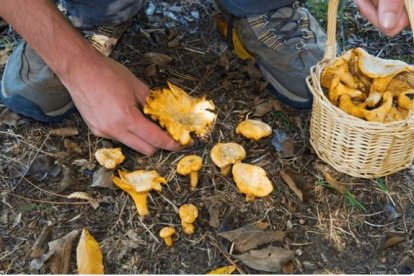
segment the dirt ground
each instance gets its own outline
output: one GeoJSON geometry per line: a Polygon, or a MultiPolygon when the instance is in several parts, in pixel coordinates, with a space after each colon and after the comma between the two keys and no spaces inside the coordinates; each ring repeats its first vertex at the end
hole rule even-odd
{"type": "MultiPolygon", "coordinates": [[[[267,91],[259,73],[252,64],[241,60],[232,53],[216,30],[214,9],[210,1],[187,0],[178,2],[152,1],[156,9],[151,13],[150,7],[139,15],[119,43],[112,56],[142,78],[152,87],[162,87],[168,81],[178,84],[194,96],[205,95],[215,103],[218,117],[213,130],[208,136],[196,140],[195,145],[178,153],[162,151],[151,157],[145,157],[119,144],[96,137],[90,133],[78,114],[74,114],[63,122],[49,125],[39,123],[29,119],[5,113],[5,107],[0,105],[0,187],[1,194],[0,213],[0,273],[51,273],[48,262],[36,271],[31,269],[31,249],[45,226],[53,224],[52,240],[84,227],[88,228],[103,249],[105,273],[186,274],[204,274],[212,269],[228,265],[235,265],[238,273],[266,273],[248,266],[236,257],[240,254],[229,241],[217,234],[252,224],[266,231],[275,230],[284,232],[284,238],[260,245],[258,249],[271,245],[294,251],[294,256],[282,269],[282,273],[309,274],[363,274],[367,273],[382,274],[413,273],[414,247],[414,170],[408,169],[380,179],[368,180],[352,177],[336,172],[319,160],[310,145],[308,132],[310,112],[291,109],[277,101],[267,91]],[[109,145],[121,147],[127,159],[119,168],[130,171],[140,169],[155,169],[169,181],[161,193],[151,192],[149,199],[149,216],[141,220],[130,197],[120,190],[91,187],[93,174],[99,167],[93,155],[96,150],[109,145]],[[232,141],[239,143],[248,151],[245,162],[263,166],[275,188],[270,196],[248,203],[238,191],[231,177],[223,177],[210,159],[210,151],[215,143],[232,141]],[[274,136],[255,143],[235,134],[235,126],[247,117],[260,119],[269,124],[274,132],[274,136]],[[188,178],[175,174],[177,162],[186,154],[196,154],[202,157],[204,165],[200,173],[200,183],[196,190],[190,191],[188,178]],[[199,210],[195,234],[189,237],[182,232],[179,217],[174,210],[185,203],[194,203],[199,210]],[[158,235],[159,229],[167,225],[177,228],[174,247],[167,249],[158,235]],[[302,202],[289,188],[279,175],[282,171],[288,173],[306,192],[302,202]],[[96,210],[87,201],[67,198],[72,192],[86,192],[100,202],[96,210]],[[142,62],[146,52],[162,53],[172,58],[171,62],[142,62]],[[341,195],[326,182],[326,172],[349,191],[341,195]],[[50,130],[76,127],[79,135],[53,136],[50,130]],[[287,139],[278,142],[276,138],[284,135],[287,139]]],[[[411,32],[407,30],[397,37],[388,38],[380,34],[358,14],[351,2],[344,7],[338,30],[339,46],[346,49],[359,46],[380,57],[396,58],[413,63],[411,32]]],[[[325,1],[311,1],[307,4],[324,26],[325,1]]],[[[9,28],[2,28],[0,46],[15,45],[15,35],[9,28]]],[[[69,273],[76,273],[75,249],[71,254],[69,273]]]]}

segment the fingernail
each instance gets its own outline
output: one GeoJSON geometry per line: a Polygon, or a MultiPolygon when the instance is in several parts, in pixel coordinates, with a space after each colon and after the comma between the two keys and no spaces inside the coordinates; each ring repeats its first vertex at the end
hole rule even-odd
{"type": "Polygon", "coordinates": [[[397,14],[394,12],[391,11],[383,13],[383,14],[381,18],[382,27],[386,29],[390,29],[394,28],[397,23],[397,14]]]}

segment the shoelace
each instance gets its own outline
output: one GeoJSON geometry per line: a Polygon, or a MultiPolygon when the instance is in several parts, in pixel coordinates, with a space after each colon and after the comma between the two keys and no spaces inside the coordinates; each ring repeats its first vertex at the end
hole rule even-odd
{"type": "Polygon", "coordinates": [[[309,18],[301,15],[296,20],[295,15],[297,14],[298,4],[295,3],[292,8],[291,15],[286,18],[270,18],[266,15],[259,16],[248,23],[254,28],[255,25],[261,24],[266,26],[267,31],[265,34],[258,37],[259,41],[264,44],[271,48],[276,49],[286,44],[287,41],[294,38],[303,38],[296,43],[296,49],[300,50],[304,48],[305,44],[304,40],[308,40],[315,37],[315,35],[309,28],[309,18]],[[288,30],[282,30],[284,25],[291,23],[295,25],[292,29],[288,30]],[[277,26],[272,28],[267,28],[268,25],[277,26]]]}

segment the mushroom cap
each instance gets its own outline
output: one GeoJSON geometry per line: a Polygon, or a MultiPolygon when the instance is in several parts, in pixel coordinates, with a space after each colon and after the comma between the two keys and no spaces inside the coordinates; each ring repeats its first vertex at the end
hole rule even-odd
{"type": "Polygon", "coordinates": [[[270,126],[267,124],[261,121],[248,119],[239,123],[236,129],[236,134],[240,134],[249,139],[251,139],[257,141],[272,134],[272,130],[270,126]]]}
{"type": "Polygon", "coordinates": [[[95,157],[100,165],[107,169],[115,169],[117,165],[121,164],[125,159],[125,157],[122,153],[121,148],[101,148],[103,149],[98,149],[95,153],[95,157]]]}
{"type": "Polygon", "coordinates": [[[198,210],[196,206],[192,204],[183,204],[179,209],[179,215],[183,223],[193,223],[198,216],[198,210]]]}
{"type": "Polygon", "coordinates": [[[202,158],[196,155],[189,155],[182,158],[177,165],[177,173],[184,176],[190,174],[191,172],[198,171],[201,169],[202,163],[202,158]]]}
{"type": "Polygon", "coordinates": [[[148,171],[142,170],[135,170],[137,171],[129,172],[123,171],[119,171],[120,178],[125,181],[129,184],[134,187],[136,192],[148,192],[152,190],[161,191],[161,184],[166,184],[167,180],[163,177],[161,177],[157,171],[153,170],[148,171]]]}
{"type": "Polygon", "coordinates": [[[165,238],[170,237],[176,233],[176,232],[175,228],[171,227],[165,227],[160,230],[159,235],[161,238],[165,238]]]}
{"type": "Polygon", "coordinates": [[[236,143],[216,143],[211,150],[210,156],[215,165],[216,165],[221,168],[245,159],[246,155],[246,152],[244,148],[240,145],[236,143]]]}
{"type": "Polygon", "coordinates": [[[264,169],[258,166],[249,164],[241,163],[237,163],[232,167],[233,178],[240,192],[244,194],[249,198],[259,197],[263,197],[269,195],[273,190],[273,186],[271,182],[268,178],[264,169]]]}
{"type": "Polygon", "coordinates": [[[217,115],[210,111],[216,109],[212,101],[207,101],[205,97],[199,98],[194,98],[177,86],[170,83],[168,83],[169,89],[166,88],[157,90],[152,90],[150,95],[146,98],[146,104],[144,108],[144,113],[150,115],[153,120],[158,120],[160,125],[165,128],[172,137],[183,145],[187,145],[191,140],[190,132],[193,132],[199,136],[203,135],[209,132],[217,115]]]}

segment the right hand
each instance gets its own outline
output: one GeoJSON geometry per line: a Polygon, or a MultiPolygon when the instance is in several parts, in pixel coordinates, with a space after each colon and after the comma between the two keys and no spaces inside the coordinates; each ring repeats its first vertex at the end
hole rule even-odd
{"type": "Polygon", "coordinates": [[[362,15],[366,17],[370,22],[382,31],[385,35],[390,36],[394,36],[396,35],[409,25],[408,15],[404,7],[404,0],[354,0],[360,11],[362,15]]]}
{"type": "Polygon", "coordinates": [[[172,151],[179,151],[182,147],[170,135],[155,124],[144,117],[139,108],[145,105],[146,96],[148,95],[149,89],[145,84],[133,75],[127,68],[113,60],[98,54],[79,66],[70,74],[60,77],[65,86],[69,91],[76,106],[81,115],[88,126],[95,135],[116,140],[145,155],[152,155],[159,149],[164,149],[172,151]]]}

